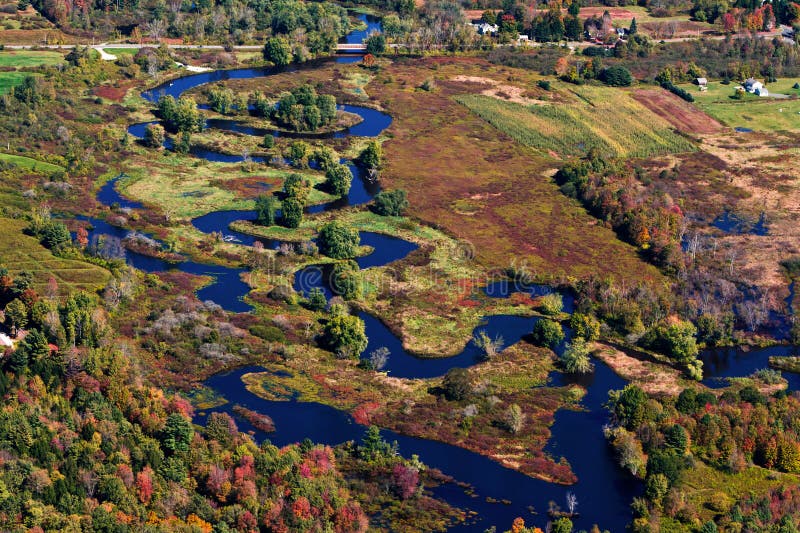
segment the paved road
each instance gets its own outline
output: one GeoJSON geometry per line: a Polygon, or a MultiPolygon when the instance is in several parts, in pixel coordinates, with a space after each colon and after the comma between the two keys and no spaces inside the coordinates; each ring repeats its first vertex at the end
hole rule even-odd
{"type": "MultiPolygon", "coordinates": [[[[94,49],[112,48],[119,49],[139,49],[147,47],[159,46],[154,43],[139,44],[131,43],[100,43],[102,44],[82,45],[65,44],[63,45],[38,45],[4,44],[5,49],[31,49],[35,48],[52,49],[71,49],[77,46],[89,46],[94,49]]],[[[171,49],[223,50],[225,47],[221,45],[171,44],[166,45],[171,49]]],[[[357,44],[337,44],[337,51],[348,52],[356,52],[365,51],[365,46],[357,44]]],[[[258,51],[263,49],[263,45],[238,45],[233,47],[234,50],[247,51],[258,51]]]]}

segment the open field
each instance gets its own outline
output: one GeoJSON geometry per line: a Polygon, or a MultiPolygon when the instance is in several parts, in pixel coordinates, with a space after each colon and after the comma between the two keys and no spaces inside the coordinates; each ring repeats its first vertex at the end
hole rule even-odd
{"type": "Polygon", "coordinates": [[[0,72],[0,94],[5,94],[11,91],[16,86],[21,84],[26,77],[33,75],[36,75],[29,72],[13,71],[6,72],[0,72]]]}
{"type": "MultiPolygon", "coordinates": [[[[739,84],[733,83],[725,85],[716,81],[708,83],[708,91],[701,92],[696,85],[684,84],[680,86],[694,96],[696,106],[722,123],[731,127],[744,127],[759,131],[771,131],[800,130],[800,99],[796,98],[785,99],[769,97],[763,97],[747,94],[743,100],[735,100],[730,97],[734,94],[734,88],[739,84]]],[[[777,82],[766,85],[770,95],[779,94],[794,96],[800,96],[800,90],[791,88],[798,79],[782,79],[777,82]]]]}
{"type": "Polygon", "coordinates": [[[0,52],[0,67],[28,68],[43,65],[56,65],[64,62],[64,54],[56,51],[11,50],[4,50],[0,52]]]}
{"type": "Polygon", "coordinates": [[[693,144],[671,131],[669,123],[660,117],[651,113],[624,91],[597,87],[581,87],[573,90],[581,100],[567,105],[537,105],[527,106],[486,96],[466,95],[457,96],[456,100],[520,143],[545,152],[554,152],[560,155],[580,155],[593,148],[610,155],[629,157],[645,157],[667,153],[692,151],[693,144]]]}
{"type": "Polygon", "coordinates": [[[688,102],[663,89],[643,89],[632,92],[632,97],[646,107],[652,112],[665,120],[678,130],[690,134],[706,134],[719,132],[725,128],[721,124],[688,102]]]}
{"type": "Polygon", "coordinates": [[[118,56],[121,55],[135,55],[139,50],[135,48],[115,48],[103,48],[104,51],[109,54],[118,56]]]}
{"type": "Polygon", "coordinates": [[[486,86],[453,81],[459,74],[491,77],[504,83],[511,81],[535,93],[538,76],[527,71],[493,66],[481,60],[440,58],[420,61],[399,61],[385,69],[367,88],[393,115],[394,121],[387,133],[391,138],[383,144],[388,163],[381,179],[385,188],[399,187],[409,191],[410,213],[449,232],[459,238],[469,241],[480,263],[495,268],[519,268],[541,278],[561,278],[587,276],[591,274],[654,281],[663,279],[657,270],[640,259],[633,248],[619,241],[611,230],[602,227],[578,205],[562,195],[549,176],[560,163],[511,140],[451,98],[481,89],[486,86]],[[438,89],[430,92],[416,89],[425,79],[434,79],[438,89]]]}
{"type": "MultiPolygon", "coordinates": [[[[270,190],[279,190],[285,177],[298,171],[294,169],[281,170],[253,164],[252,171],[242,166],[188,159],[172,153],[155,154],[151,152],[139,157],[130,158],[127,165],[121,169],[131,177],[119,184],[127,197],[155,207],[173,219],[185,220],[217,210],[232,210],[253,209],[252,200],[266,187],[247,184],[266,184],[270,190]],[[248,197],[242,197],[244,192],[248,197]]],[[[329,195],[315,189],[309,200],[316,203],[330,199],[329,195]]],[[[308,176],[316,183],[324,178],[318,173],[309,172],[308,176]]]]}
{"type": "Polygon", "coordinates": [[[63,167],[23,156],[0,153],[0,161],[16,165],[16,166],[36,172],[53,174],[52,173],[66,170],[63,167]]]}
{"type": "Polygon", "coordinates": [[[46,286],[51,275],[55,278],[62,290],[82,289],[93,292],[104,286],[110,275],[108,271],[100,267],[80,261],[55,257],[34,238],[23,234],[23,230],[28,224],[22,220],[4,218],[0,220],[3,230],[0,234],[0,265],[5,266],[12,274],[16,274],[23,270],[31,272],[34,277],[35,288],[40,291],[46,286]]]}

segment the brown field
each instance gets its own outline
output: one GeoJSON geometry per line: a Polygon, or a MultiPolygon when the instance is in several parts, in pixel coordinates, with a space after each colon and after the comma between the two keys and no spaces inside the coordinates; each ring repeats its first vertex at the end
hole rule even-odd
{"type": "Polygon", "coordinates": [[[387,166],[383,174],[384,188],[399,187],[408,190],[412,214],[471,243],[478,260],[489,268],[522,267],[539,276],[561,278],[586,276],[592,274],[659,281],[663,279],[658,271],[641,260],[634,249],[618,240],[611,230],[603,227],[583,209],[563,195],[549,177],[561,162],[537,155],[532,150],[518,144],[452,100],[452,96],[486,89],[485,85],[454,81],[456,75],[486,77],[528,88],[535,88],[535,75],[525,71],[494,66],[478,59],[460,58],[438,58],[412,62],[399,61],[386,69],[367,88],[393,115],[394,121],[388,132],[392,138],[384,144],[387,166]],[[434,78],[438,88],[430,93],[416,88],[427,78],[434,78]]]}
{"type": "Polygon", "coordinates": [[[663,89],[641,89],[633,92],[633,97],[648,108],[652,112],[666,120],[681,132],[692,134],[708,134],[717,133],[727,128],[694,106],[675,95],[663,89]]]}

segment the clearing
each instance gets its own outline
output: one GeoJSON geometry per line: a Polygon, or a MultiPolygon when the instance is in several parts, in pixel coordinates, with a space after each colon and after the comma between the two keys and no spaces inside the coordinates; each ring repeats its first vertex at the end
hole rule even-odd
{"type": "Polygon", "coordinates": [[[33,273],[35,287],[40,293],[46,286],[51,275],[55,278],[61,288],[72,290],[81,289],[93,292],[104,286],[110,276],[109,272],[101,267],[80,261],[56,257],[33,237],[25,235],[23,231],[27,224],[24,220],[0,218],[3,230],[0,234],[0,263],[14,275],[24,270],[33,273]]]}
{"type": "Polygon", "coordinates": [[[41,161],[31,158],[17,155],[0,153],[0,161],[6,162],[34,172],[53,174],[51,173],[62,172],[66,169],[61,166],[41,161]]]}
{"type": "Polygon", "coordinates": [[[50,66],[60,64],[64,62],[64,54],[56,51],[11,50],[4,50],[0,52],[0,67],[29,68],[43,65],[50,66]]]}
{"type": "MultiPolygon", "coordinates": [[[[546,95],[535,86],[539,76],[528,71],[499,67],[474,58],[431,58],[413,61],[399,60],[384,69],[366,89],[388,109],[394,120],[387,132],[391,137],[384,145],[387,164],[382,176],[384,188],[402,188],[409,192],[410,213],[470,243],[480,263],[491,268],[513,268],[527,271],[543,280],[585,276],[593,274],[633,279],[662,280],[661,274],[638,257],[634,248],[619,241],[611,230],[603,227],[581,207],[561,194],[550,177],[560,162],[517,143],[452,99],[472,89],[484,90],[487,86],[453,81],[456,75],[488,77],[502,83],[525,87],[539,99],[546,95]],[[433,92],[417,89],[426,79],[433,79],[437,87],[433,92]]],[[[472,96],[493,103],[516,107],[529,114],[525,107],[484,96],[472,96]]]]}

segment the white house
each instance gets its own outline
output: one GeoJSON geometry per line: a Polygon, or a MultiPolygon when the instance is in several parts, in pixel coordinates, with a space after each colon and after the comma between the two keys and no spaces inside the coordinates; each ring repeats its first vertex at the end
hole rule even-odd
{"type": "Polygon", "coordinates": [[[769,95],[768,90],[764,87],[763,83],[758,81],[753,78],[748,78],[744,83],[744,89],[748,92],[760,96],[765,97],[769,95]]]}
{"type": "Polygon", "coordinates": [[[477,24],[471,24],[476,30],[479,35],[484,35],[488,34],[490,35],[494,35],[499,31],[499,26],[490,24],[484,22],[477,24]]]}
{"type": "Polygon", "coordinates": [[[0,347],[13,347],[14,345],[12,339],[5,334],[4,333],[0,333],[0,347]]]}

